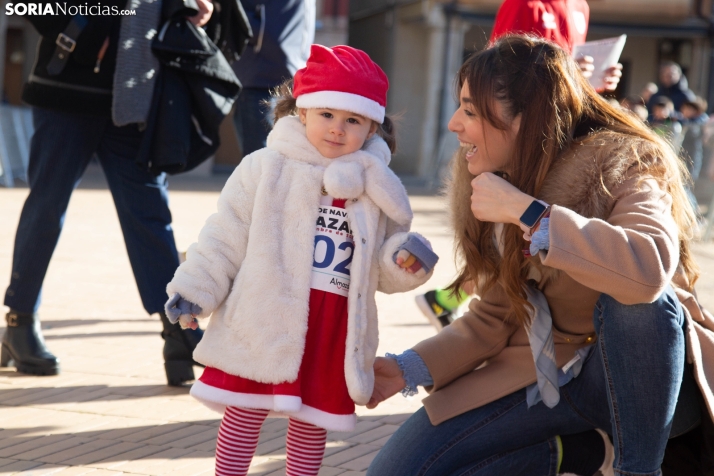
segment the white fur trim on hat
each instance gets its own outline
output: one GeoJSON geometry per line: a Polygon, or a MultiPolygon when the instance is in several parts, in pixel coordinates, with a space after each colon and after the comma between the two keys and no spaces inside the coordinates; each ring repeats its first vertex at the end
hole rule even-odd
{"type": "Polygon", "coordinates": [[[315,91],[317,92],[306,93],[301,95],[296,98],[296,104],[298,108],[326,108],[344,110],[359,114],[375,121],[381,124],[384,120],[385,112],[385,107],[375,101],[363,96],[351,93],[336,91],[315,91]]]}

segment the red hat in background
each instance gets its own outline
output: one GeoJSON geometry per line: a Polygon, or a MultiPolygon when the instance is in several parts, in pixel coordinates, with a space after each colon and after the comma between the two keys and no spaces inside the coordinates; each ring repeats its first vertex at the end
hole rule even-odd
{"type": "Polygon", "coordinates": [[[491,35],[490,42],[492,43],[505,34],[532,34],[549,40],[557,44],[565,50],[572,53],[574,46],[585,43],[588,27],[590,10],[586,0],[504,0],[497,13],[491,35]]]}
{"type": "Polygon", "coordinates": [[[330,48],[321,45],[313,44],[305,67],[297,71],[294,77],[293,95],[299,108],[329,108],[350,111],[361,115],[380,123],[384,121],[387,93],[389,82],[385,73],[365,52],[348,46],[337,46],[330,48]]]}

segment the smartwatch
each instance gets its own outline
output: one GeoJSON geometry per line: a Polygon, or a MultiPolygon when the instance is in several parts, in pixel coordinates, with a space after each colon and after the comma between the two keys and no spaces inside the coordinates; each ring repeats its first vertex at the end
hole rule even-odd
{"type": "Polygon", "coordinates": [[[531,235],[543,216],[547,213],[550,207],[546,204],[537,200],[534,200],[521,216],[519,220],[522,225],[528,229],[531,235]]]}

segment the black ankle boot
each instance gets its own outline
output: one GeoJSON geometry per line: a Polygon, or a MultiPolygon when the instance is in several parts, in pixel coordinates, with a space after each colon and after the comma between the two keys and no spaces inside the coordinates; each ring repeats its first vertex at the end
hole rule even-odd
{"type": "Polygon", "coordinates": [[[172,325],[163,311],[160,315],[163,326],[162,337],[165,341],[163,352],[165,363],[165,370],[169,386],[181,386],[184,382],[195,380],[193,368],[193,365],[200,365],[193,360],[192,354],[196,346],[200,341],[203,335],[203,330],[182,329],[178,323],[172,325]]]}
{"type": "Polygon", "coordinates": [[[24,314],[12,310],[6,314],[7,327],[2,342],[0,357],[0,367],[15,366],[18,372],[35,375],[57,375],[59,371],[59,361],[46,347],[41,330],[39,317],[35,314],[24,314]]]}

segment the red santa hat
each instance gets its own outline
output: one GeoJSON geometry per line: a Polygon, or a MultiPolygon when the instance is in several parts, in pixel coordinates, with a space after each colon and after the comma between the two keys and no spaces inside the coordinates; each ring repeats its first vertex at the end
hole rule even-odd
{"type": "Polygon", "coordinates": [[[385,73],[365,52],[348,46],[337,46],[330,48],[313,43],[306,67],[297,71],[294,77],[293,95],[299,108],[329,108],[350,111],[361,115],[380,123],[384,121],[387,91],[389,84],[385,73]]]}

